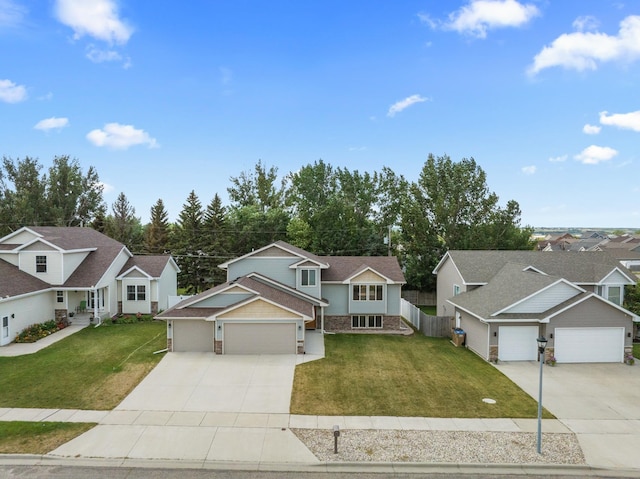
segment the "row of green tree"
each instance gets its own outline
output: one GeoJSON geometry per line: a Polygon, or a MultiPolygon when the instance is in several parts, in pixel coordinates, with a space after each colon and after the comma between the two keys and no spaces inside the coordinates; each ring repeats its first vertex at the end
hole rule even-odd
{"type": "Polygon", "coordinates": [[[84,172],[78,161],[67,156],[56,157],[46,174],[38,160],[4,158],[0,172],[0,234],[4,235],[24,225],[90,226],[125,244],[135,253],[172,253],[180,267],[179,284],[194,293],[226,280],[218,264],[280,239],[319,255],[396,255],[402,264],[409,287],[424,290],[434,289],[433,269],[447,249],[532,249],[531,228],[520,226],[521,210],[514,199],[501,206],[497,195],[489,189],[485,172],[472,158],[453,161],[448,156],[436,157],[430,154],[421,169],[417,182],[410,182],[387,167],[373,173],[334,167],[320,160],[280,177],[277,168],[258,161],[254,168],[231,178],[227,189],[229,204],[224,205],[218,192],[205,207],[193,190],[188,196],[175,222],[170,223],[163,199],[158,199],[151,209],[149,224],[143,225],[123,192],[109,208],[103,200],[103,189],[94,166],[84,172]]]}

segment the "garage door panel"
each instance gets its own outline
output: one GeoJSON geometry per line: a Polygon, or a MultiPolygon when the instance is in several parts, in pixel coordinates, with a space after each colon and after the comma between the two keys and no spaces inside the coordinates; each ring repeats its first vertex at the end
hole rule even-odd
{"type": "Polygon", "coordinates": [[[554,355],[558,363],[593,363],[622,362],[624,354],[624,328],[555,328],[554,337],[554,355]]]}
{"type": "Polygon", "coordinates": [[[225,354],[295,354],[297,350],[296,331],[296,325],[293,323],[224,323],[224,335],[223,346],[225,354]]]}
{"type": "Polygon", "coordinates": [[[178,352],[213,352],[213,337],[214,331],[213,326],[213,322],[186,320],[177,320],[173,322],[173,351],[178,352]]]}
{"type": "Polygon", "coordinates": [[[539,331],[538,326],[499,326],[498,351],[499,360],[506,361],[526,361],[537,360],[537,339],[539,331]]]}

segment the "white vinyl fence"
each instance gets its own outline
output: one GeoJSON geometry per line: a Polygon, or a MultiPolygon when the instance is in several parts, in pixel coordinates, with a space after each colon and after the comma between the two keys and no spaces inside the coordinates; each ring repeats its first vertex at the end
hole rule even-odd
{"type": "Polygon", "coordinates": [[[425,336],[434,337],[449,337],[451,330],[451,317],[435,316],[430,316],[423,312],[417,307],[405,300],[401,298],[401,316],[411,323],[415,328],[422,332],[425,336]]]}

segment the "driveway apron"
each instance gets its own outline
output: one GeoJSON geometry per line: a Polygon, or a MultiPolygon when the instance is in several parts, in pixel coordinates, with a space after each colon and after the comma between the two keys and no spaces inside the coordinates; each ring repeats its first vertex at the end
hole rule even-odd
{"type": "Polygon", "coordinates": [[[296,360],[296,355],[213,355],[209,353],[170,353],[160,363],[115,410],[144,411],[224,412],[241,413],[273,413],[288,414],[296,360]]]}
{"type": "MultiPolygon", "coordinates": [[[[559,364],[554,367],[543,366],[543,406],[553,414],[572,431],[577,435],[587,461],[590,465],[610,468],[640,468],[640,457],[637,453],[640,448],[640,367],[621,364],[559,364]]],[[[495,366],[537,401],[539,391],[539,362],[505,362],[495,366]]]]}

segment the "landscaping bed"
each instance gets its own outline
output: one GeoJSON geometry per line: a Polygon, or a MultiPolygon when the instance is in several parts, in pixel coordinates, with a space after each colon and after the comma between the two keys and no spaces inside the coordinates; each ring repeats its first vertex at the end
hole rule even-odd
{"type": "Polygon", "coordinates": [[[69,322],[65,321],[59,321],[51,320],[44,323],[38,324],[34,324],[26,328],[22,332],[21,331],[13,342],[20,343],[33,343],[67,327],[69,322]]]}

